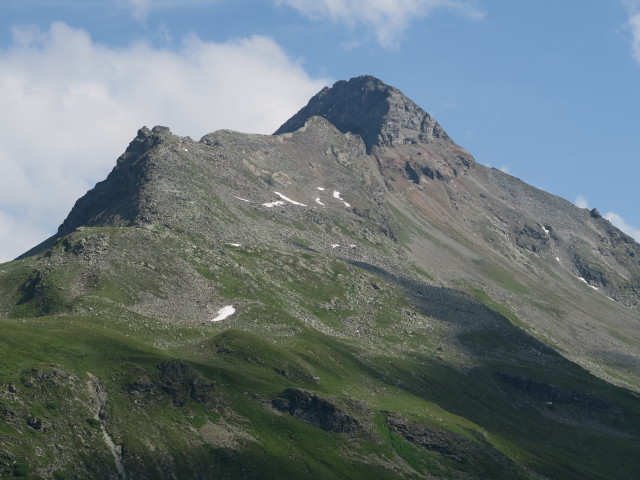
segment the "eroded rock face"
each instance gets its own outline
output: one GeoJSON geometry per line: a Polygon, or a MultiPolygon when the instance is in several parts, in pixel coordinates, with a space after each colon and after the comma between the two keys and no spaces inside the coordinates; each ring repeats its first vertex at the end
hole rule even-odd
{"type": "Polygon", "coordinates": [[[60,226],[57,233],[58,238],[71,232],[79,226],[106,225],[105,224],[118,226],[131,225],[144,216],[140,208],[140,198],[143,194],[141,187],[145,184],[149,167],[148,156],[150,150],[161,142],[162,137],[170,134],[169,128],[157,126],[151,131],[145,127],[141,128],[124,153],[117,161],[117,165],[105,180],[97,184],[93,189],[78,200],[69,215],[60,226]]]}
{"type": "Polygon", "coordinates": [[[210,397],[213,392],[213,384],[205,380],[192,366],[180,361],[171,361],[160,364],[158,367],[162,374],[162,389],[167,392],[173,395],[173,402],[178,406],[183,406],[190,399],[197,403],[203,403],[210,397]]]}
{"type": "Polygon", "coordinates": [[[277,410],[289,414],[298,419],[329,432],[338,433],[352,433],[359,429],[360,425],[356,418],[342,411],[332,403],[310,392],[296,388],[287,388],[272,401],[272,406],[277,410]]]}
{"type": "Polygon", "coordinates": [[[437,122],[426,112],[396,89],[371,76],[365,75],[346,81],[338,81],[330,88],[326,87],[313,97],[307,105],[275,132],[277,134],[292,132],[301,128],[311,116],[322,116],[344,133],[350,132],[362,136],[369,154],[374,146],[387,147],[419,142],[428,143],[437,139],[450,140],[448,136],[437,122]]]}
{"type": "Polygon", "coordinates": [[[209,401],[217,400],[213,383],[207,380],[188,364],[177,360],[173,360],[156,365],[160,372],[160,380],[154,380],[144,371],[137,372],[136,378],[125,386],[125,392],[131,396],[143,398],[150,398],[164,393],[172,396],[174,405],[180,407],[184,406],[190,400],[196,403],[205,403],[209,401]]]}
{"type": "Polygon", "coordinates": [[[481,436],[472,437],[468,438],[458,433],[443,430],[433,425],[422,422],[411,420],[395,412],[384,411],[387,429],[400,436],[409,443],[445,458],[449,461],[464,466],[465,476],[455,476],[455,478],[475,479],[498,478],[523,478],[512,460],[495,448],[481,436]]]}
{"type": "Polygon", "coordinates": [[[449,432],[442,431],[424,424],[406,419],[400,415],[390,412],[384,412],[388,415],[386,419],[389,430],[398,434],[411,443],[431,451],[437,452],[453,460],[460,461],[457,450],[470,442],[462,436],[449,432]]]}
{"type": "Polygon", "coordinates": [[[341,132],[359,135],[365,143],[367,154],[374,154],[384,175],[388,177],[403,177],[418,185],[424,179],[449,180],[465,172],[476,164],[471,155],[453,142],[436,120],[398,90],[371,76],[366,75],[335,83],[331,88],[326,87],[311,99],[308,104],[277,130],[275,134],[290,133],[302,128],[311,117],[320,116],[332,123],[341,132]]]}
{"type": "Polygon", "coordinates": [[[515,240],[518,247],[534,252],[539,252],[548,250],[549,246],[549,238],[540,227],[529,225],[531,224],[525,224],[516,226],[515,231],[515,240]]]}

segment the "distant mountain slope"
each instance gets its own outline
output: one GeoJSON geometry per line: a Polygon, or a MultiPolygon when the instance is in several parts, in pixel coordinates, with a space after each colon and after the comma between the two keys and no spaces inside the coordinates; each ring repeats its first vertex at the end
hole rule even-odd
{"type": "Polygon", "coordinates": [[[481,166],[446,134],[435,120],[396,89],[366,75],[325,88],[272,136],[217,131],[197,140],[173,135],[167,127],[141,128],[111,173],[78,201],[55,235],[13,262],[0,265],[0,476],[43,478],[285,478],[633,479],[640,469],[639,459],[629,453],[640,448],[640,246],[593,211],[584,210],[497,170],[481,166]]]}
{"type": "Polygon", "coordinates": [[[502,172],[477,164],[469,154],[455,144],[434,119],[396,89],[371,76],[362,76],[324,89],[275,133],[292,131],[316,114],[330,120],[344,133],[351,132],[362,136],[384,182],[388,200],[402,215],[404,229],[410,232],[411,261],[453,282],[471,283],[508,304],[540,338],[551,337],[573,359],[604,375],[602,363],[615,368],[634,385],[638,385],[640,334],[637,323],[640,294],[640,245],[594,211],[579,209],[569,202],[530,186],[502,172]]]}

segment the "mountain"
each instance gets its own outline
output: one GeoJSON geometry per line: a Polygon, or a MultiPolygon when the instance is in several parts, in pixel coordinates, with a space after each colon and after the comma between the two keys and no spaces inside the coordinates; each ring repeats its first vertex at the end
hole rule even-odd
{"type": "Polygon", "coordinates": [[[325,88],[272,135],[254,135],[222,130],[197,140],[173,135],[167,127],[141,128],[107,178],[78,200],[56,234],[0,269],[0,476],[39,478],[279,478],[634,479],[640,469],[640,416],[640,245],[598,215],[481,164],[452,140],[431,116],[396,89],[368,75],[325,88]]]}

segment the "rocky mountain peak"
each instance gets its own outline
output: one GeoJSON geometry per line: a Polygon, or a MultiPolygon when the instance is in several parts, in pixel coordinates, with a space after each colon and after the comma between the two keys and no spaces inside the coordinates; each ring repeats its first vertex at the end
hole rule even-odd
{"type": "Polygon", "coordinates": [[[439,140],[450,142],[448,135],[432,117],[397,89],[372,76],[364,75],[345,81],[338,81],[331,88],[326,87],[313,97],[306,106],[279,128],[274,134],[293,132],[301,128],[311,116],[322,116],[344,133],[350,132],[362,136],[369,154],[376,147],[390,147],[409,144],[430,143],[439,140]]]}
{"type": "Polygon", "coordinates": [[[149,153],[164,140],[170,139],[172,135],[170,129],[164,126],[156,126],[151,130],[146,127],[139,128],[136,136],[130,143],[126,150],[117,160],[115,167],[106,179],[100,182],[91,190],[78,200],[68,216],[58,229],[57,236],[61,237],[70,233],[80,226],[105,225],[130,225],[135,223],[137,218],[141,216],[140,205],[140,198],[142,190],[147,180],[149,166],[148,161],[149,153]]]}

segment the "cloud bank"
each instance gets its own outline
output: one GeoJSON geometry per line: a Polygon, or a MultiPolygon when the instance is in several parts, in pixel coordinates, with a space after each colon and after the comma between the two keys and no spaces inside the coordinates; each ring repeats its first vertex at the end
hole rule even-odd
{"type": "Polygon", "coordinates": [[[185,39],[177,50],[157,49],[143,42],[117,49],[94,43],[88,33],[61,23],[55,23],[45,32],[30,28],[14,28],[12,46],[0,50],[0,158],[0,260],[7,261],[53,234],[76,200],[98,181],[103,179],[141,126],[167,125],[177,134],[198,138],[206,133],[222,128],[258,133],[271,133],[328,82],[309,77],[297,61],[288,57],[281,47],[268,37],[255,36],[222,43],[205,42],[193,35],[185,39]]]}
{"type": "Polygon", "coordinates": [[[275,0],[277,4],[285,4],[297,10],[303,15],[312,19],[329,19],[335,23],[344,24],[351,28],[360,25],[370,28],[374,31],[378,41],[383,47],[396,47],[404,31],[408,28],[412,20],[427,16],[436,9],[445,8],[457,11],[472,18],[481,18],[485,15],[476,7],[474,1],[454,0],[275,0]]]}

